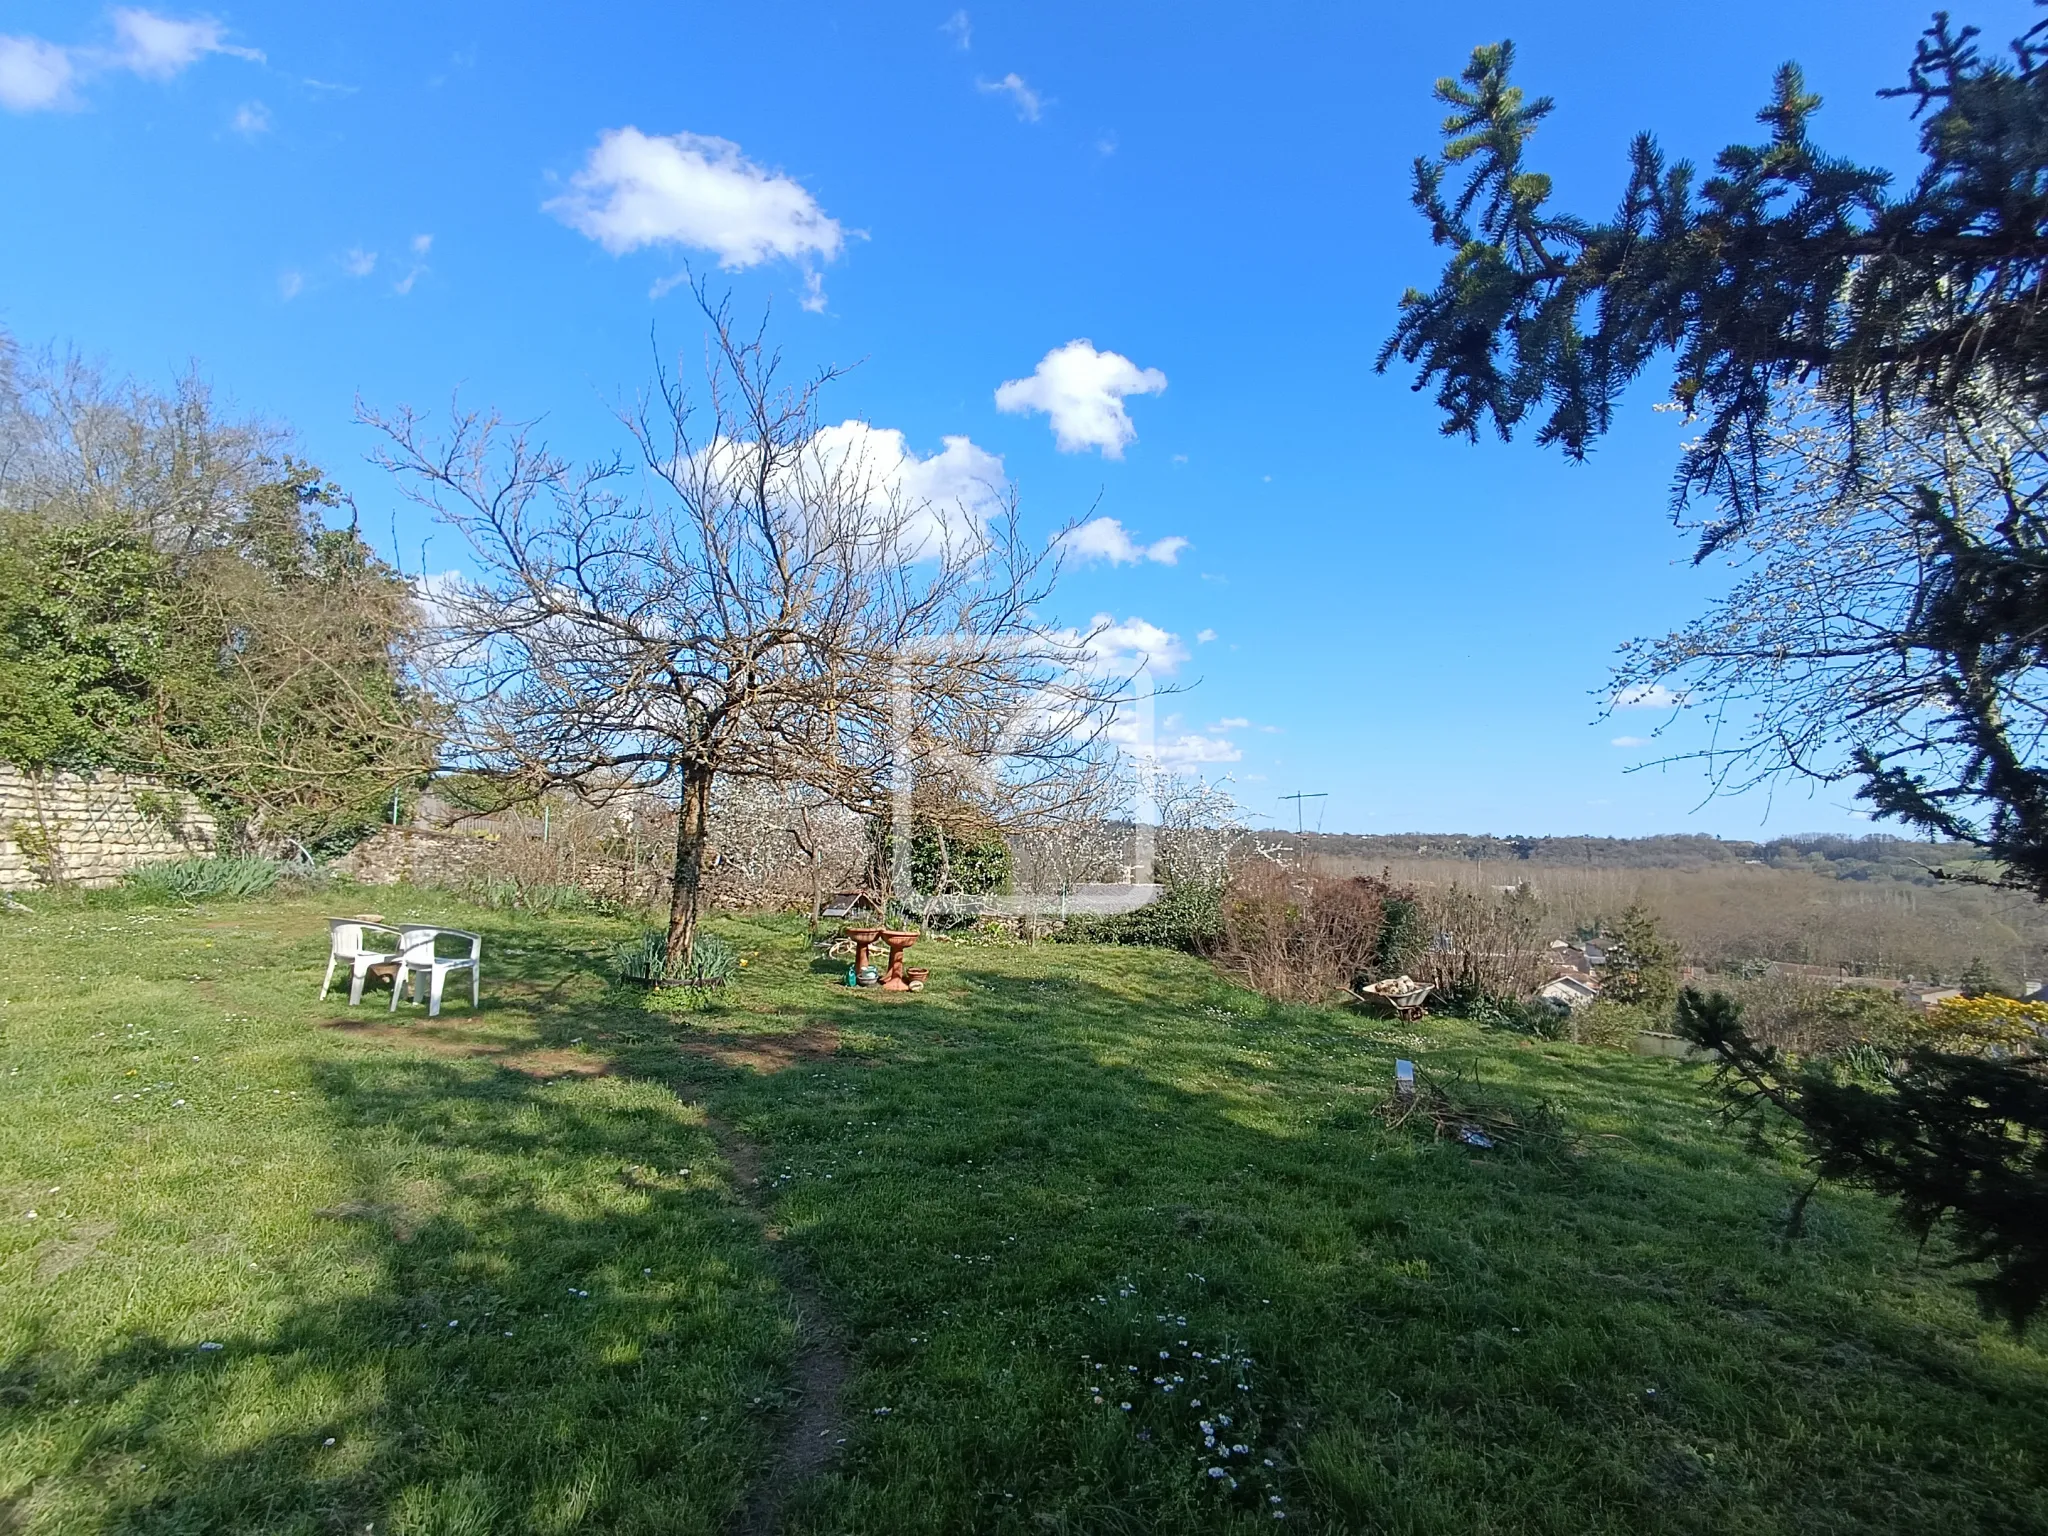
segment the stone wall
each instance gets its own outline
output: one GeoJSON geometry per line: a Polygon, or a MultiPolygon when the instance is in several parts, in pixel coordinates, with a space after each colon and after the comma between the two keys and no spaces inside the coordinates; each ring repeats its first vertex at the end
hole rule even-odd
{"type": "Polygon", "coordinates": [[[215,821],[192,797],[147,777],[107,772],[91,774],[28,774],[0,763],[0,891],[32,890],[58,884],[101,886],[115,884],[126,870],[141,864],[213,852],[217,836],[215,821]]]}
{"type": "Polygon", "coordinates": [[[385,885],[403,882],[426,886],[456,885],[473,874],[487,873],[495,839],[488,836],[414,827],[384,826],[333,863],[334,871],[366,884],[385,885]]]}
{"type": "Polygon", "coordinates": [[[335,872],[366,884],[387,885],[402,882],[424,887],[460,888],[478,882],[501,881],[524,886],[576,886],[601,899],[631,905],[667,900],[666,869],[630,866],[617,860],[595,857],[569,839],[545,844],[514,818],[483,818],[464,823],[459,830],[411,826],[383,826],[332,864],[335,872]]]}

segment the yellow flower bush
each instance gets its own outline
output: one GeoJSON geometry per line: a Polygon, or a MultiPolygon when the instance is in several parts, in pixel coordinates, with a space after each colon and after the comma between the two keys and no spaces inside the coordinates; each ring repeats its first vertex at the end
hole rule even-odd
{"type": "Polygon", "coordinates": [[[2048,1031],[2048,1004],[2022,1002],[1996,996],[1946,998],[1929,1009],[1926,1022],[1926,1043],[1944,1050],[1976,1054],[1992,1047],[2038,1049],[2048,1031]]]}

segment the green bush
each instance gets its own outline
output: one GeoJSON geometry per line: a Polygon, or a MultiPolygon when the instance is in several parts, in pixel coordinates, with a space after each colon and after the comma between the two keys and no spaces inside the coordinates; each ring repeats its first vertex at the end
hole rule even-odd
{"type": "Polygon", "coordinates": [[[1881,1053],[1900,1055],[1923,1037],[1925,1016],[1888,990],[1858,985],[1824,986],[1789,977],[1768,975],[1732,985],[1728,990],[1741,1006],[1744,1029],[1755,1041],[1804,1058],[1824,1058],[1865,1044],[1881,1053]]]}
{"type": "Polygon", "coordinates": [[[1579,1043],[1623,1050],[1632,1050],[1640,1033],[1669,1030],[1669,1019],[1637,1006],[1601,999],[1578,1011],[1571,1019],[1570,1034],[1579,1043]]]}
{"type": "Polygon", "coordinates": [[[1571,1016],[1567,1010],[1542,998],[1518,999],[1494,995],[1475,986],[1465,986],[1434,994],[1430,1000],[1431,1007],[1447,1015],[1465,1019],[1488,1028],[1501,1029],[1545,1039],[1568,1038],[1571,1034],[1571,1016]]]}
{"type": "MultiPolygon", "coordinates": [[[[994,828],[973,831],[956,828],[949,833],[925,818],[913,822],[909,853],[910,877],[914,890],[939,894],[996,895],[1012,890],[1013,872],[1012,852],[1006,839],[994,828]]],[[[878,861],[885,870],[894,866],[895,836],[885,829],[878,834],[878,861]]]]}
{"type": "Polygon", "coordinates": [[[736,975],[741,967],[739,954],[729,943],[713,934],[699,931],[687,960],[673,971],[666,969],[667,934],[663,928],[647,928],[635,939],[618,945],[612,953],[613,972],[622,980],[644,983],[664,981],[706,988],[722,985],[736,975]]]}
{"type": "Polygon", "coordinates": [[[1172,886],[1156,900],[1133,911],[1112,916],[1077,915],[1069,917],[1063,927],[1051,936],[1061,942],[1143,945],[1181,950],[1197,954],[1207,952],[1223,934],[1222,891],[1213,887],[1191,884],[1172,886]]]}
{"type": "Polygon", "coordinates": [[[194,857],[138,866],[123,876],[123,888],[143,903],[190,904],[211,900],[243,899],[267,894],[284,881],[306,881],[312,873],[306,866],[255,856],[224,856],[216,857],[194,857]]]}

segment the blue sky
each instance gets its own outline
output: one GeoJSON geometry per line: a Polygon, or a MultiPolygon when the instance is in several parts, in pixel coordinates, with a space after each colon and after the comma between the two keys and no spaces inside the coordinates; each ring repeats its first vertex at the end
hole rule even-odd
{"type": "MultiPolygon", "coordinates": [[[[1650,380],[1586,466],[1532,446],[1444,440],[1426,399],[1370,368],[1404,285],[1429,283],[1440,264],[1407,200],[1408,163],[1437,142],[1430,86],[1481,42],[1514,38],[1524,85],[1559,101],[1534,153],[1566,208],[1604,216],[1621,190],[1628,137],[1643,127],[1695,159],[1749,135],[1777,63],[1797,58],[1826,102],[1816,134],[1828,148],[1910,171],[1914,133],[1903,106],[1874,96],[1898,78],[1928,11],[1917,4],[1719,4],[1710,11],[1625,4],[1411,6],[1130,4],[1021,5],[242,5],[208,10],[0,4],[0,195],[14,212],[0,238],[0,323],[24,343],[65,342],[159,380],[193,360],[237,406],[287,421],[411,570],[460,568],[460,540],[424,522],[370,466],[353,405],[495,405],[577,455],[617,446],[608,410],[647,378],[651,343],[694,349],[701,330],[675,276],[693,265],[772,321],[792,365],[856,364],[826,414],[898,433],[927,485],[996,456],[1037,528],[1105,517],[1061,589],[1064,618],[1106,615],[1178,663],[1169,738],[1261,815],[1291,820],[1280,794],[1319,790],[1328,829],[1642,833],[1865,829],[1842,792],[1709,799],[1695,770],[1627,772],[1659,712],[1596,716],[1614,645],[1695,613],[1722,577],[1691,568],[1665,507],[1679,433],[1650,380]]],[[[2032,7],[2010,0],[1960,10],[1996,41],[2019,30],[2032,7]]]]}

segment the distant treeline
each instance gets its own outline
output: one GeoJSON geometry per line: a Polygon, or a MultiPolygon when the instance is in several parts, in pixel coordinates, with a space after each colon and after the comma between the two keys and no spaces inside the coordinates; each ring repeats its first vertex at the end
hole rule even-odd
{"type": "Polygon", "coordinates": [[[1981,962],[2010,987],[2048,974],[2048,908],[2025,893],[1931,874],[1937,867],[1953,874],[1969,870],[1974,850],[1962,845],[1934,845],[1892,837],[1815,835],[1754,842],[1695,836],[1638,838],[1531,838],[1420,834],[1381,836],[1325,834],[1306,838],[1304,851],[1322,873],[1339,876],[1390,876],[1399,884],[1480,890],[1522,887],[1540,903],[1547,926],[1557,936],[1604,933],[1631,905],[1648,907],[1691,963],[1718,970],[1742,970],[1769,960],[1842,968],[1854,974],[1948,981],[1981,962]]]}
{"type": "Polygon", "coordinates": [[[1935,868],[1953,870],[1972,863],[1977,854],[1967,845],[1926,843],[1881,833],[1858,836],[1819,834],[1786,837],[1760,842],[1724,839],[1708,835],[1665,835],[1634,838],[1602,837],[1527,837],[1463,834],[1363,834],[1309,833],[1299,839],[1308,852],[1318,857],[1365,861],[1466,861],[1478,864],[1529,863],[1535,865],[1601,869],[1692,869],[1753,864],[1849,879],[1888,879],[1933,884],[1935,868]]]}

